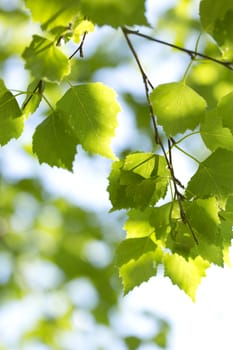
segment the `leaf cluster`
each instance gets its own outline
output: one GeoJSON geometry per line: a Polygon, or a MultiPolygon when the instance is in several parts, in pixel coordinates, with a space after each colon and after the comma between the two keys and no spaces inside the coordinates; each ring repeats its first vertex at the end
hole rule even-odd
{"type": "MultiPolygon", "coordinates": [[[[103,156],[113,161],[109,178],[108,192],[113,211],[124,209],[129,217],[125,223],[126,239],[118,246],[116,259],[125,294],[158,273],[158,266],[163,266],[164,275],[168,277],[194,300],[197,287],[211,263],[223,266],[227,258],[232,237],[233,157],[233,126],[232,117],[233,105],[232,66],[233,48],[233,6],[231,1],[201,0],[199,8],[199,18],[195,23],[190,20],[190,31],[196,31],[200,28],[215,40],[214,44],[205,36],[201,45],[200,36],[192,49],[185,48],[186,35],[177,37],[173,44],[156,38],[145,14],[145,0],[136,0],[132,3],[124,0],[94,0],[66,1],[24,0],[32,19],[40,24],[41,31],[34,34],[22,52],[25,68],[30,72],[31,80],[25,91],[19,91],[15,96],[7,87],[3,80],[0,81],[0,145],[6,145],[12,138],[17,138],[22,134],[26,120],[40,110],[42,100],[47,106],[48,114],[35,128],[32,138],[32,150],[40,162],[72,171],[78,145],[89,154],[103,156]],[[111,146],[112,139],[116,134],[119,113],[124,110],[116,91],[102,82],[96,82],[92,74],[100,67],[117,66],[116,57],[105,58],[103,54],[96,54],[100,59],[90,68],[92,79],[85,81],[75,79],[75,69],[81,71],[77,57],[91,63],[91,58],[85,58],[85,45],[90,33],[102,26],[109,26],[124,39],[124,44],[138,69],[137,74],[144,84],[141,94],[144,98],[143,104],[127,93],[122,96],[135,106],[137,112],[142,112],[145,121],[137,123],[139,131],[153,138],[151,149],[144,151],[137,149],[127,151],[118,159],[111,146]],[[133,38],[168,47],[171,53],[175,50],[187,56],[190,61],[179,80],[154,86],[149,75],[145,70],[133,38]],[[196,169],[185,186],[179,178],[174,153],[175,148],[196,165],[196,169]],[[192,152],[192,136],[199,134],[199,151],[197,155],[192,152]],[[50,98],[52,88],[59,91],[57,98],[50,98]],[[227,88],[219,88],[221,79],[228,83],[227,88]],[[21,107],[17,99],[21,95],[26,95],[21,107]],[[76,46],[69,56],[69,48],[76,46]],[[201,148],[206,150],[204,157],[201,148]],[[147,34],[142,31],[146,26],[147,34]],[[208,68],[212,73],[208,77],[208,68]],[[202,76],[198,76],[197,72],[202,72],[202,76]]],[[[163,18],[168,18],[181,4],[166,14],[163,18]]],[[[89,76],[84,72],[80,76],[85,79],[89,76]]],[[[181,23],[187,29],[187,20],[181,23]]],[[[123,61],[125,56],[120,54],[123,61]]]]}

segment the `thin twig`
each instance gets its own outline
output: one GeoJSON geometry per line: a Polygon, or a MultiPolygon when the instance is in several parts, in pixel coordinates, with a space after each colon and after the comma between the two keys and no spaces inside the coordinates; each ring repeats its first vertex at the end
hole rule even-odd
{"type": "Polygon", "coordinates": [[[180,215],[181,219],[189,228],[194,240],[196,244],[198,244],[198,240],[195,234],[184,210],[182,202],[185,198],[182,194],[178,189],[178,185],[182,188],[185,188],[181,183],[175,176],[173,165],[171,152],[173,140],[168,139],[168,156],[162,141],[159,134],[157,125],[152,105],[150,100],[150,96],[149,89],[155,89],[144,70],[136,51],[133,45],[128,36],[129,33],[127,28],[121,28],[127,43],[134,57],[140,71],[143,81],[145,89],[145,92],[151,118],[152,119],[155,136],[155,142],[160,146],[166,161],[171,177],[175,193],[174,194],[174,199],[177,199],[180,211],[180,215]]]}
{"type": "Polygon", "coordinates": [[[139,31],[126,28],[124,28],[125,33],[128,34],[135,35],[160,44],[171,47],[171,48],[176,49],[183,52],[187,54],[193,59],[197,56],[214,62],[221,65],[230,70],[233,71],[233,66],[232,62],[221,61],[221,60],[215,58],[205,54],[189,49],[176,45],[172,43],[161,40],[145,34],[139,32],[139,31]]]}
{"type": "Polygon", "coordinates": [[[70,60],[79,52],[81,58],[85,57],[84,56],[83,51],[83,47],[85,39],[88,33],[86,32],[84,32],[84,34],[82,38],[81,42],[79,46],[68,59],[70,60]]]}

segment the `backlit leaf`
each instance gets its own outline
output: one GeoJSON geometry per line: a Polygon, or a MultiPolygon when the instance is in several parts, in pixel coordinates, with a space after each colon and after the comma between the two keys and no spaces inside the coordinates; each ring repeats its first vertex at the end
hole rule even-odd
{"type": "Polygon", "coordinates": [[[109,158],[114,159],[116,158],[110,146],[111,138],[114,136],[117,125],[117,115],[120,111],[120,106],[117,101],[115,91],[101,83],[91,83],[74,86],[68,90],[62,98],[57,102],[57,110],[62,112],[63,121],[69,129],[71,129],[74,134],[78,139],[83,148],[87,151],[109,158]]]}
{"type": "Polygon", "coordinates": [[[160,261],[161,255],[154,252],[148,252],[140,257],[138,260],[131,260],[127,263],[121,266],[119,272],[120,277],[122,281],[123,286],[124,294],[126,294],[134,288],[144,282],[149,280],[152,277],[156,275],[157,270],[157,266],[160,261]]]}
{"type": "Polygon", "coordinates": [[[0,145],[4,145],[9,142],[13,138],[18,138],[21,134],[23,130],[24,122],[23,118],[21,117],[22,113],[15,98],[11,92],[7,89],[3,81],[0,79],[0,145]]]}
{"type": "Polygon", "coordinates": [[[206,108],[206,101],[192,89],[183,82],[178,82],[176,83],[169,83],[160,85],[156,88],[155,88],[151,94],[151,101],[159,124],[162,125],[167,135],[175,135],[183,132],[188,129],[194,130],[200,122],[200,120],[204,113],[206,108]]]}
{"type": "Polygon", "coordinates": [[[39,79],[44,79],[52,81],[60,81],[62,78],[70,73],[70,64],[68,58],[64,54],[55,44],[55,43],[47,39],[37,35],[34,35],[30,46],[26,48],[22,55],[26,62],[25,68],[29,69],[34,77],[39,79]]]}
{"type": "Polygon", "coordinates": [[[193,176],[188,184],[187,191],[187,196],[192,197],[208,197],[215,196],[221,199],[227,198],[229,195],[233,194],[233,152],[221,149],[218,149],[213,153],[204,161],[200,165],[197,171],[193,176]]]}
{"type": "Polygon", "coordinates": [[[142,211],[133,209],[128,212],[128,219],[125,224],[124,227],[127,233],[127,238],[138,238],[147,236],[151,235],[154,231],[154,229],[152,225],[151,225],[149,221],[154,209],[155,208],[148,208],[142,211]]]}
{"type": "Polygon", "coordinates": [[[206,275],[206,270],[209,266],[209,263],[201,258],[202,257],[197,257],[194,259],[189,258],[188,260],[177,254],[170,255],[169,253],[164,256],[165,275],[171,279],[172,283],[176,284],[181,289],[194,301],[195,300],[196,290],[200,283],[202,278],[206,275]]]}
{"type": "Polygon", "coordinates": [[[233,136],[230,130],[227,128],[223,126],[222,117],[221,118],[220,113],[217,109],[213,109],[213,110],[206,112],[206,113],[201,123],[201,125],[200,129],[202,138],[206,146],[212,151],[214,151],[218,148],[222,148],[233,151],[233,136]]]}
{"type": "Polygon", "coordinates": [[[137,260],[143,255],[147,253],[153,251],[151,252],[155,251],[156,247],[155,243],[149,238],[151,237],[144,237],[140,238],[135,238],[127,239],[122,242],[117,249],[116,256],[116,263],[119,267],[127,263],[131,260],[137,260]]]}
{"type": "Polygon", "coordinates": [[[135,208],[144,209],[150,205],[154,205],[160,198],[164,198],[166,194],[169,178],[169,172],[164,157],[150,153],[134,153],[128,155],[124,161],[118,161],[113,163],[111,172],[109,178],[109,184],[108,189],[113,207],[113,210],[124,208],[135,208]]]}
{"type": "Polygon", "coordinates": [[[90,21],[86,19],[80,21],[76,24],[75,22],[74,26],[75,28],[73,32],[73,39],[76,43],[80,42],[81,37],[84,33],[93,32],[95,27],[94,28],[94,24],[90,21]]]}
{"type": "Polygon", "coordinates": [[[38,157],[40,163],[46,163],[52,166],[67,168],[68,170],[72,170],[72,165],[76,152],[76,147],[78,142],[76,138],[66,129],[64,124],[58,113],[53,113],[48,117],[40,124],[37,127],[33,137],[33,151],[38,157]]]}

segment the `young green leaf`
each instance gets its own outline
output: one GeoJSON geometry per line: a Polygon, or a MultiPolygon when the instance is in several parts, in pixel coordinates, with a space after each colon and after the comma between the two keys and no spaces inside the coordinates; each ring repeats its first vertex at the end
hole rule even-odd
{"type": "Polygon", "coordinates": [[[74,26],[73,37],[74,42],[79,43],[81,39],[81,36],[85,33],[93,32],[95,28],[94,24],[90,21],[86,19],[82,20],[77,20],[77,22],[75,22],[73,26],[74,26]]]}
{"type": "Polygon", "coordinates": [[[206,113],[202,121],[201,120],[200,133],[201,131],[201,136],[205,144],[211,151],[215,151],[218,148],[223,148],[228,150],[233,151],[233,136],[230,130],[227,128],[223,126],[222,117],[220,116],[220,112],[216,109],[214,109],[207,112],[206,113]]]}
{"type": "Polygon", "coordinates": [[[128,155],[124,161],[118,161],[113,163],[111,172],[109,178],[109,183],[108,190],[110,195],[110,199],[113,206],[113,210],[125,208],[133,208],[144,209],[149,206],[155,204],[160,198],[164,198],[166,194],[169,178],[169,172],[164,157],[150,153],[134,153],[128,155]]]}
{"type": "Polygon", "coordinates": [[[196,290],[200,283],[202,278],[206,275],[206,270],[209,266],[209,263],[200,257],[197,257],[194,259],[189,258],[188,260],[177,254],[173,254],[167,253],[164,257],[165,275],[171,279],[172,283],[177,285],[181,289],[194,301],[195,301],[196,290]]]}
{"type": "Polygon", "coordinates": [[[127,263],[131,260],[137,260],[143,255],[149,252],[154,252],[156,248],[156,244],[149,238],[151,237],[143,237],[139,238],[133,238],[124,240],[119,246],[116,252],[116,263],[119,267],[127,263]]]}
{"type": "Polygon", "coordinates": [[[154,231],[154,229],[149,220],[153,212],[154,208],[147,208],[143,211],[132,209],[128,212],[128,218],[124,226],[124,228],[127,233],[127,239],[132,238],[137,238],[150,236],[154,231]]]}
{"type": "Polygon", "coordinates": [[[58,113],[53,113],[37,126],[36,130],[33,136],[33,151],[37,156],[41,164],[42,163],[46,163],[52,166],[62,167],[72,171],[72,165],[76,152],[76,148],[78,141],[70,131],[66,129],[61,117],[58,113]]]}
{"type": "Polygon", "coordinates": [[[9,142],[13,138],[18,138],[21,134],[23,130],[24,122],[23,117],[21,117],[22,113],[15,98],[11,92],[6,88],[4,82],[0,79],[0,145],[4,145],[9,142]]]}
{"type": "Polygon", "coordinates": [[[233,193],[233,152],[228,151],[223,149],[218,149],[213,153],[204,161],[200,165],[197,171],[193,176],[188,184],[186,192],[188,197],[199,197],[203,198],[207,197],[216,196],[217,198],[224,199],[233,193]]]}
{"type": "Polygon", "coordinates": [[[112,159],[116,158],[110,147],[111,138],[114,136],[117,125],[117,115],[121,109],[119,104],[117,101],[115,91],[101,83],[90,83],[71,87],[57,103],[57,110],[62,112],[63,121],[68,129],[70,129],[78,139],[83,148],[87,151],[112,159]]]}
{"type": "Polygon", "coordinates": [[[168,136],[171,135],[175,135],[179,133],[182,133],[188,129],[194,130],[200,122],[201,118],[205,112],[206,106],[206,101],[198,94],[192,89],[183,82],[168,83],[160,85],[152,91],[151,95],[151,101],[159,124],[163,126],[164,130],[168,136]]]}
{"type": "Polygon", "coordinates": [[[62,80],[64,76],[68,75],[70,72],[70,63],[68,59],[60,49],[56,46],[54,42],[40,36],[34,35],[30,46],[25,49],[22,55],[26,62],[25,68],[29,69],[34,77],[40,80],[45,79],[51,81],[58,81],[62,80]]]}
{"type": "Polygon", "coordinates": [[[131,26],[136,24],[141,25],[148,25],[145,16],[145,0],[135,0],[131,2],[123,0],[107,0],[109,1],[101,0],[81,0],[81,4],[80,4],[83,14],[89,18],[95,23],[99,25],[109,25],[113,27],[119,27],[127,25],[131,26]]]}
{"type": "Polygon", "coordinates": [[[131,259],[128,263],[124,264],[120,267],[119,274],[123,284],[124,294],[126,294],[134,288],[144,282],[149,280],[152,277],[156,275],[157,271],[157,267],[161,261],[161,252],[160,250],[153,252],[152,251],[142,255],[138,260],[131,259]]]}

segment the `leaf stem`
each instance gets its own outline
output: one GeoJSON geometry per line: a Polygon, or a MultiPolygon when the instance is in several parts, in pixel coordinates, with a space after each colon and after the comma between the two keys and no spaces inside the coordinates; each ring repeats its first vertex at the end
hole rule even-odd
{"type": "Polygon", "coordinates": [[[52,111],[53,112],[55,112],[55,110],[47,98],[43,93],[42,96],[42,97],[45,101],[49,107],[52,111]]]}
{"type": "Polygon", "coordinates": [[[188,157],[195,161],[198,165],[201,165],[201,162],[196,158],[194,156],[187,152],[183,149],[181,147],[177,146],[177,145],[176,143],[172,145],[178,150],[184,154],[188,157]]]}

